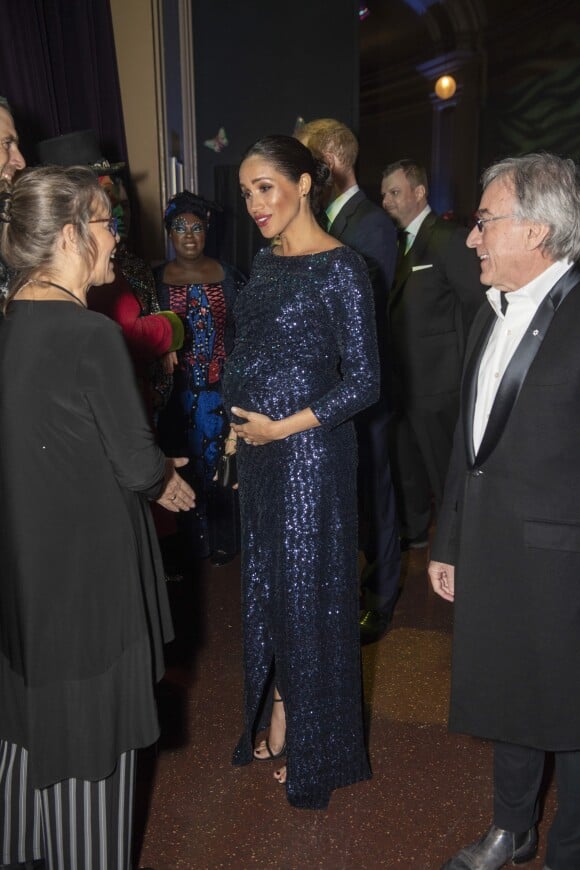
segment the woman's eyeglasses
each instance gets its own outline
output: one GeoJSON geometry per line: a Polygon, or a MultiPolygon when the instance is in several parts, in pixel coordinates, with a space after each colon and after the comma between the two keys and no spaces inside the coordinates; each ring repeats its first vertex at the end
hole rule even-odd
{"type": "Polygon", "coordinates": [[[117,217],[106,217],[108,218],[93,219],[88,221],[88,223],[93,223],[102,222],[107,224],[107,228],[111,234],[115,237],[117,236],[119,223],[117,217]]]}

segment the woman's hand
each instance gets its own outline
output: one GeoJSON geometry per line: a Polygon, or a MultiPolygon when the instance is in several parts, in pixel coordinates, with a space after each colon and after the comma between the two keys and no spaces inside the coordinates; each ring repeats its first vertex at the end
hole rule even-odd
{"type": "Polygon", "coordinates": [[[157,500],[158,503],[171,512],[187,511],[195,506],[195,494],[193,490],[185,480],[177,473],[176,468],[182,467],[189,463],[189,459],[183,458],[166,458],[165,473],[165,486],[161,495],[157,500]]]}
{"type": "Polygon", "coordinates": [[[281,433],[281,421],[274,421],[267,415],[234,407],[230,410],[237,417],[245,419],[246,423],[238,424],[232,423],[231,427],[236,436],[240,438],[247,444],[255,446],[262,446],[280,438],[285,436],[281,433]]]}
{"type": "Polygon", "coordinates": [[[236,453],[237,447],[237,436],[233,425],[232,425],[224,443],[224,451],[225,455],[230,455],[236,453]]]}
{"type": "Polygon", "coordinates": [[[232,407],[231,412],[237,417],[245,419],[245,423],[236,424],[232,423],[232,429],[237,436],[243,439],[245,443],[256,446],[264,445],[272,441],[285,439],[292,435],[310,430],[320,426],[320,422],[310,408],[305,408],[285,418],[278,420],[273,420],[266,415],[259,413],[245,410],[238,407],[232,407]]]}
{"type": "MultiPolygon", "coordinates": [[[[224,454],[227,456],[235,455],[237,451],[237,437],[232,424],[228,435],[225,440],[224,447],[224,454]]],[[[231,487],[234,491],[238,489],[239,484],[236,483],[231,487]]],[[[218,478],[218,474],[217,471],[212,480],[216,482],[218,478]]]]}
{"type": "Polygon", "coordinates": [[[177,358],[177,354],[174,350],[166,353],[162,355],[161,360],[162,367],[165,374],[169,375],[173,374],[174,369],[176,366],[178,361],[177,358]]]}

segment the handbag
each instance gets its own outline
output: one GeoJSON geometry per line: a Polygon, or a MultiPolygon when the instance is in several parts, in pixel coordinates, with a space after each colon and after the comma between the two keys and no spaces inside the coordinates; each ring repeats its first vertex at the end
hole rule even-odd
{"type": "Polygon", "coordinates": [[[232,488],[237,482],[236,454],[224,455],[219,460],[217,470],[217,477],[208,494],[209,541],[211,554],[215,564],[223,564],[235,556],[240,551],[240,519],[238,491],[232,488]]]}
{"type": "Polygon", "coordinates": [[[225,454],[220,457],[217,469],[217,485],[224,488],[233,487],[237,482],[237,470],[236,453],[225,454]]]}

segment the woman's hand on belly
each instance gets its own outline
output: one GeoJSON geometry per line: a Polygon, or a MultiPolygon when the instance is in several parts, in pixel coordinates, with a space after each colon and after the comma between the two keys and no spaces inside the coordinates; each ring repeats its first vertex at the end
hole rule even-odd
{"type": "Polygon", "coordinates": [[[232,423],[231,427],[235,434],[247,444],[255,446],[262,446],[280,438],[285,436],[280,434],[280,421],[276,421],[264,414],[246,410],[232,406],[232,413],[237,417],[246,421],[243,423],[232,423]]]}
{"type": "Polygon", "coordinates": [[[281,420],[273,420],[265,414],[245,410],[238,407],[231,407],[231,413],[246,422],[242,423],[232,423],[232,428],[238,437],[242,438],[247,445],[262,446],[276,440],[281,440],[299,432],[307,431],[320,425],[318,420],[310,408],[306,408],[281,420]]]}

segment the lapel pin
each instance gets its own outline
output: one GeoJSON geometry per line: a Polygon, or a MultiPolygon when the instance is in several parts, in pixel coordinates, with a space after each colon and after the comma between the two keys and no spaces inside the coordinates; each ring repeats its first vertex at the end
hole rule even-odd
{"type": "Polygon", "coordinates": [[[533,336],[537,336],[539,335],[539,331],[538,329],[534,329],[532,333],[533,336]]]}

